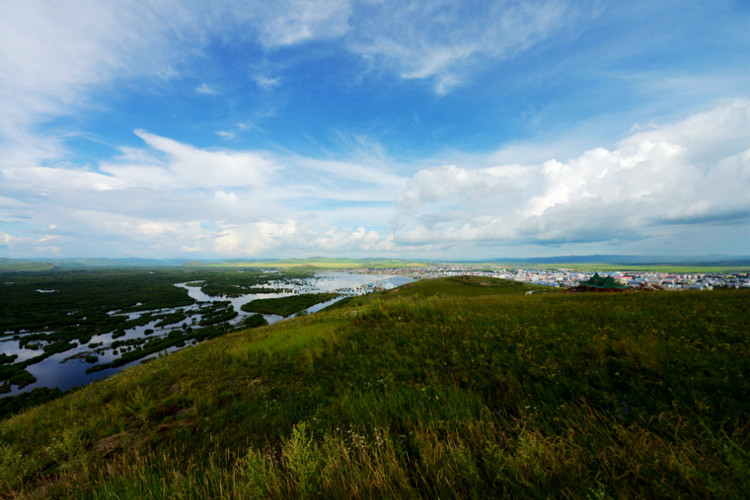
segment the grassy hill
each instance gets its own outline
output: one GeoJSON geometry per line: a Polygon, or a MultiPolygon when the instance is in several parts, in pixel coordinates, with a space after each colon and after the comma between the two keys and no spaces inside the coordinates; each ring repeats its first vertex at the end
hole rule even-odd
{"type": "Polygon", "coordinates": [[[447,296],[464,297],[494,295],[504,295],[523,294],[528,291],[553,292],[559,292],[557,288],[510,280],[479,276],[466,275],[453,277],[424,280],[405,285],[390,292],[399,296],[420,296],[424,297],[435,296],[447,296]]]}
{"type": "MultiPolygon", "coordinates": [[[[547,286],[497,278],[466,275],[462,276],[427,279],[403,285],[397,288],[385,291],[378,295],[379,300],[389,300],[393,298],[466,297],[497,295],[515,295],[524,294],[528,291],[550,293],[559,293],[560,289],[547,286]]],[[[362,306],[372,301],[372,295],[361,295],[346,298],[328,307],[327,310],[335,310],[345,307],[362,306]]]]}
{"type": "Polygon", "coordinates": [[[54,269],[55,265],[45,262],[21,260],[14,259],[0,258],[0,272],[29,272],[48,271],[54,269]]]}
{"type": "Polygon", "coordinates": [[[222,337],[153,361],[0,422],[0,491],[11,497],[154,498],[306,498],[448,498],[522,497],[617,498],[692,497],[747,498],[750,494],[750,338],[750,293],[739,291],[610,294],[526,294],[523,284],[446,279],[413,284],[402,290],[370,295],[333,310],[222,337]]]}

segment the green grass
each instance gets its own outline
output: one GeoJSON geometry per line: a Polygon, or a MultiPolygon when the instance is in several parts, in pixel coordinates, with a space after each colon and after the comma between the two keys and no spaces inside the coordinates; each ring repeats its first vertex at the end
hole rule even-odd
{"type": "Polygon", "coordinates": [[[423,296],[469,296],[502,295],[523,294],[528,291],[559,292],[556,288],[510,280],[468,275],[446,278],[439,278],[428,280],[424,280],[402,286],[391,292],[400,296],[412,296],[416,295],[423,296]]]}
{"type": "Polygon", "coordinates": [[[256,299],[242,306],[242,311],[279,315],[283,317],[287,317],[291,315],[304,310],[316,304],[330,300],[341,295],[337,293],[317,293],[313,294],[298,294],[286,297],[267,299],[256,299]]]}
{"type": "Polygon", "coordinates": [[[372,295],[338,309],[228,335],[152,361],[0,422],[0,491],[11,497],[143,498],[500,498],[747,498],[750,494],[750,338],[750,294],[744,291],[606,294],[554,294],[526,296],[512,285],[493,287],[472,282],[448,281],[416,284],[400,291],[372,295]]]}
{"type": "MultiPolygon", "coordinates": [[[[27,368],[55,354],[70,350],[77,344],[88,344],[93,336],[112,332],[112,338],[122,337],[128,329],[156,320],[156,327],[163,327],[188,320],[186,312],[160,313],[154,310],[190,305],[195,302],[184,288],[176,287],[174,283],[187,282],[200,285],[204,292],[230,296],[253,292],[270,292],[275,290],[264,287],[270,283],[284,284],[312,277],[312,272],[298,270],[270,273],[248,270],[172,268],[153,269],[89,269],[28,272],[0,272],[0,335],[9,336],[25,331],[18,339],[20,347],[39,351],[37,355],[22,361],[12,360],[0,355],[0,394],[10,392],[12,384],[22,388],[37,381],[27,368]],[[139,318],[129,319],[126,312],[143,312],[139,318]]],[[[188,341],[205,339],[227,331],[229,327],[220,325],[238,316],[227,301],[200,306],[201,320],[197,327],[210,327],[204,332],[170,333],[169,338],[155,340],[110,362],[89,367],[89,373],[115,367],[172,346],[180,347],[188,341]]],[[[86,354],[101,356],[108,346],[86,354]]],[[[146,335],[155,333],[154,329],[146,329],[146,335]]]]}
{"type": "Polygon", "coordinates": [[[38,272],[49,271],[55,268],[55,266],[49,263],[29,261],[6,259],[0,258],[0,272],[8,272],[12,273],[19,272],[38,272]]]}
{"type": "Polygon", "coordinates": [[[505,295],[522,295],[530,291],[548,293],[559,293],[561,289],[553,287],[497,278],[476,276],[458,276],[423,280],[403,285],[394,289],[376,292],[369,295],[348,297],[328,307],[327,310],[332,310],[366,304],[375,298],[387,301],[394,298],[413,297],[467,297],[505,295]]]}

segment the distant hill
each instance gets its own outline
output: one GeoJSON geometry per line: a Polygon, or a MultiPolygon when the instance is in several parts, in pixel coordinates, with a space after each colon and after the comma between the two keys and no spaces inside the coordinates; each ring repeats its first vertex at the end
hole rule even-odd
{"type": "Polygon", "coordinates": [[[498,259],[478,261],[459,261],[449,262],[387,258],[333,258],[323,257],[276,259],[187,260],[183,259],[102,258],[26,259],[0,258],[0,271],[42,271],[56,269],[118,268],[149,268],[178,266],[193,267],[256,267],[283,268],[302,267],[316,269],[336,269],[369,268],[379,269],[458,264],[474,265],[481,264],[505,264],[511,266],[536,265],[587,265],[598,264],[612,266],[650,266],[690,268],[714,267],[728,269],[750,269],[750,257],[741,257],[714,255],[689,257],[612,255],[578,255],[526,258],[498,259]]]}
{"type": "Polygon", "coordinates": [[[686,257],[682,256],[643,256],[596,254],[594,255],[576,255],[530,258],[518,259],[496,259],[488,262],[509,263],[565,264],[601,263],[599,264],[642,265],[648,266],[659,265],[692,266],[696,267],[707,266],[725,267],[730,266],[750,266],[750,256],[735,256],[717,255],[695,256],[686,257]]]}
{"type": "Polygon", "coordinates": [[[0,258],[0,272],[28,272],[49,271],[56,267],[52,264],[47,262],[39,261],[16,259],[0,258]]]}
{"type": "Polygon", "coordinates": [[[111,268],[141,268],[175,266],[184,264],[187,261],[179,259],[151,259],[129,258],[73,258],[51,259],[20,259],[0,258],[0,271],[45,271],[55,269],[88,269],[111,268]]]}

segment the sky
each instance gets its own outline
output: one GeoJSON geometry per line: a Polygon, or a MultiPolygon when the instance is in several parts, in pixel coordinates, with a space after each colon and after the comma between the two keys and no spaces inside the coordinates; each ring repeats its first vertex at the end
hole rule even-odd
{"type": "Polygon", "coordinates": [[[205,259],[278,258],[320,256],[471,260],[598,254],[750,256],[750,1],[635,0],[417,1],[381,0],[138,0],[104,1],[0,0],[0,258],[126,257],[205,259]]]}

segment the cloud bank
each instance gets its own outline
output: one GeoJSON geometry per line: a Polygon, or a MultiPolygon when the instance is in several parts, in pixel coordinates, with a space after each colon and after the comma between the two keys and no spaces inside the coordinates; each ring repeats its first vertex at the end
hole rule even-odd
{"type": "Polygon", "coordinates": [[[419,254],[421,248],[448,255],[476,247],[509,249],[514,247],[606,244],[627,249],[646,239],[669,250],[669,242],[688,227],[711,225],[746,233],[750,218],[750,100],[736,100],[712,110],[626,137],[610,149],[601,146],[564,161],[551,158],[539,164],[473,168],[469,165],[448,165],[419,169],[407,178],[384,171],[379,157],[371,163],[328,162],[261,151],[204,150],[140,130],[134,133],[144,141],[142,149],[124,149],[120,157],[93,170],[55,167],[2,168],[0,178],[11,195],[0,198],[3,217],[26,221],[30,225],[49,228],[43,237],[27,238],[3,232],[3,244],[19,253],[48,245],[71,252],[78,238],[97,234],[98,244],[111,251],[140,248],[145,255],[177,254],[182,255],[268,256],[280,251],[301,255],[323,252],[333,254],[419,254]],[[350,204],[326,206],[346,199],[350,204]]]}
{"type": "Polygon", "coordinates": [[[251,257],[330,255],[472,258],[613,251],[621,253],[747,253],[750,248],[750,72],[735,62],[747,58],[746,10],[734,4],[685,12],[686,22],[671,14],[681,2],[575,2],[563,0],[464,2],[450,1],[304,0],[259,1],[85,0],[65,5],[45,0],[0,3],[0,255],[251,257]],[[595,132],[601,123],[606,132],[570,141],[556,137],[567,126],[595,132]],[[632,122],[651,124],[625,132],[632,122]],[[696,44],[695,30],[706,35],[696,44]]]}
{"type": "MultiPolygon", "coordinates": [[[[710,111],[624,138],[612,149],[600,147],[566,161],[552,159],[536,165],[508,165],[477,169],[453,166],[436,167],[419,171],[410,179],[408,188],[398,197],[397,240],[414,244],[432,244],[436,242],[485,242],[503,245],[586,243],[623,243],[651,238],[663,242],[678,231],[672,226],[713,223],[737,226],[738,231],[747,231],[750,213],[750,102],[742,99],[710,111]]],[[[741,240],[736,250],[743,250],[741,240]]]]}

